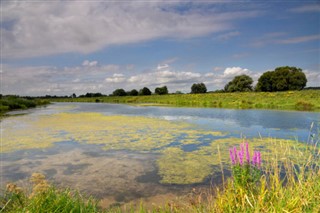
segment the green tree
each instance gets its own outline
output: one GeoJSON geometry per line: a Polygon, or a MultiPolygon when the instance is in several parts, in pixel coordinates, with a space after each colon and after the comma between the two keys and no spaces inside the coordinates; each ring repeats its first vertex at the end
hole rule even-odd
{"type": "Polygon", "coordinates": [[[151,95],[151,91],[146,87],[143,88],[139,91],[139,95],[143,95],[141,96],[146,95],[151,95]]]}
{"type": "Polygon", "coordinates": [[[226,83],[225,90],[227,92],[241,92],[252,91],[252,85],[253,81],[251,77],[247,75],[240,75],[235,77],[234,78],[234,79],[227,84],[226,83]]]}
{"type": "Polygon", "coordinates": [[[206,93],[207,91],[207,89],[204,83],[196,83],[192,85],[191,89],[191,93],[193,94],[202,93],[206,93]]]}
{"type": "Polygon", "coordinates": [[[256,88],[257,91],[265,91],[269,92],[278,91],[297,90],[301,90],[302,89],[306,86],[307,80],[307,79],[301,68],[292,67],[286,66],[282,67],[278,67],[273,71],[269,71],[263,74],[258,80],[258,82],[256,88]]]}
{"type": "Polygon", "coordinates": [[[126,96],[127,94],[124,89],[115,89],[117,90],[113,91],[113,96],[126,96]]]}
{"type": "Polygon", "coordinates": [[[135,89],[134,89],[128,92],[129,97],[130,96],[137,96],[138,95],[138,91],[135,89]]]}
{"type": "Polygon", "coordinates": [[[164,87],[157,87],[155,90],[155,94],[162,95],[168,94],[168,91],[167,86],[162,86],[164,87]]]}

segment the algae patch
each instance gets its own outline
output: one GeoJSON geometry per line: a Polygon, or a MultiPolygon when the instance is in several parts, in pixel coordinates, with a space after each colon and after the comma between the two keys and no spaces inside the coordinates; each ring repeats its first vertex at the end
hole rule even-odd
{"type": "MultiPolygon", "coordinates": [[[[25,149],[31,149],[48,148],[58,142],[73,141],[85,144],[98,144],[105,150],[126,150],[138,152],[155,153],[160,153],[159,158],[155,161],[158,168],[158,172],[161,178],[161,183],[168,184],[185,184],[200,183],[204,181],[209,175],[220,171],[220,162],[226,170],[230,166],[229,153],[229,148],[240,144],[245,139],[233,138],[224,138],[226,134],[221,132],[207,131],[201,129],[197,126],[186,122],[175,121],[139,116],[106,115],[98,113],[59,113],[50,115],[41,115],[36,117],[26,116],[7,118],[2,121],[2,137],[1,152],[10,152],[25,149]],[[219,146],[220,155],[218,151],[219,146]]],[[[262,151],[262,160],[275,154],[282,158],[290,158],[298,161],[304,158],[303,151],[306,146],[293,140],[267,138],[261,139],[256,138],[247,140],[251,143],[252,149],[262,151]],[[293,154],[296,149],[301,150],[301,156],[293,154]]]]}
{"type": "Polygon", "coordinates": [[[160,119],[137,116],[121,116],[115,115],[109,116],[98,113],[60,113],[51,115],[42,115],[31,119],[27,116],[23,116],[13,119],[9,118],[4,121],[3,126],[2,152],[9,152],[23,149],[42,148],[46,148],[52,146],[54,142],[69,141],[75,141],[80,143],[95,144],[103,145],[105,150],[127,150],[143,152],[158,151],[173,144],[179,145],[184,144],[200,144],[203,135],[211,135],[211,137],[216,137],[224,134],[219,132],[204,131],[191,124],[184,122],[176,122],[160,119]]]}

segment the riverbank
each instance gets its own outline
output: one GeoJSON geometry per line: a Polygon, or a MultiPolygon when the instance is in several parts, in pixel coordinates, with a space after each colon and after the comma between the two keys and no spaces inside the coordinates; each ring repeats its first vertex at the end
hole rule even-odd
{"type": "Polygon", "coordinates": [[[29,99],[23,98],[16,96],[2,96],[0,99],[0,116],[1,116],[10,111],[23,109],[34,108],[39,106],[43,106],[49,104],[50,102],[49,100],[45,100],[36,98],[29,99]]]}
{"type": "Polygon", "coordinates": [[[320,90],[303,90],[301,91],[273,92],[253,92],[231,93],[216,93],[194,94],[177,94],[161,95],[139,96],[118,96],[96,97],[89,98],[85,97],[77,98],[65,98],[49,99],[53,102],[93,102],[116,103],[146,105],[165,105],[181,107],[203,107],[220,108],[243,109],[266,109],[287,110],[310,111],[320,111],[320,90]]]}

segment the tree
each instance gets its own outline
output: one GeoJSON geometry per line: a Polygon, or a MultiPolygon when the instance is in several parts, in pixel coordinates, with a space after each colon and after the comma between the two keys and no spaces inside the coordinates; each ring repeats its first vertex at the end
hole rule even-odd
{"type": "Polygon", "coordinates": [[[162,86],[164,87],[159,87],[155,89],[155,94],[161,95],[168,94],[168,91],[167,86],[162,86]]]}
{"type": "Polygon", "coordinates": [[[134,89],[128,92],[129,97],[130,96],[137,96],[138,95],[138,91],[135,89],[134,89]]]}
{"type": "Polygon", "coordinates": [[[303,73],[301,68],[299,68],[286,66],[284,67],[279,67],[274,70],[275,71],[270,71],[263,73],[258,80],[258,82],[256,88],[257,91],[264,91],[268,92],[279,91],[296,90],[300,90],[304,88],[306,86],[307,80],[305,74],[303,73]]]}
{"type": "Polygon", "coordinates": [[[141,96],[146,95],[151,95],[151,91],[146,87],[145,87],[139,91],[139,95],[143,95],[141,96]]]}
{"type": "Polygon", "coordinates": [[[117,90],[113,91],[113,96],[126,96],[127,94],[124,89],[115,89],[117,90]]]}
{"type": "Polygon", "coordinates": [[[241,75],[234,77],[234,79],[227,84],[226,84],[224,89],[225,89],[226,92],[241,92],[252,91],[252,85],[253,81],[251,77],[247,75],[241,75]]]}
{"type": "Polygon", "coordinates": [[[204,83],[196,83],[192,85],[191,89],[191,93],[195,94],[200,93],[206,93],[207,91],[207,89],[204,83]]]}

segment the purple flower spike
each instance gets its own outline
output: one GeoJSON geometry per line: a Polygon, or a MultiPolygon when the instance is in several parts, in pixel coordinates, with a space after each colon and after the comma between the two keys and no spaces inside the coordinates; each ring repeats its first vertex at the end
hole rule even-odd
{"type": "Polygon", "coordinates": [[[243,160],[244,154],[242,150],[241,149],[238,153],[239,162],[242,167],[243,164],[243,160]]]}
{"type": "Polygon", "coordinates": [[[246,147],[246,159],[248,164],[250,164],[250,159],[249,146],[248,142],[245,143],[246,147]]]}
{"type": "Polygon", "coordinates": [[[235,146],[233,149],[234,159],[235,157],[235,163],[237,163],[237,158],[238,158],[237,154],[237,150],[235,146]]]}
{"type": "Polygon", "coordinates": [[[257,162],[259,169],[261,165],[261,156],[260,152],[257,152],[257,162]]]}

